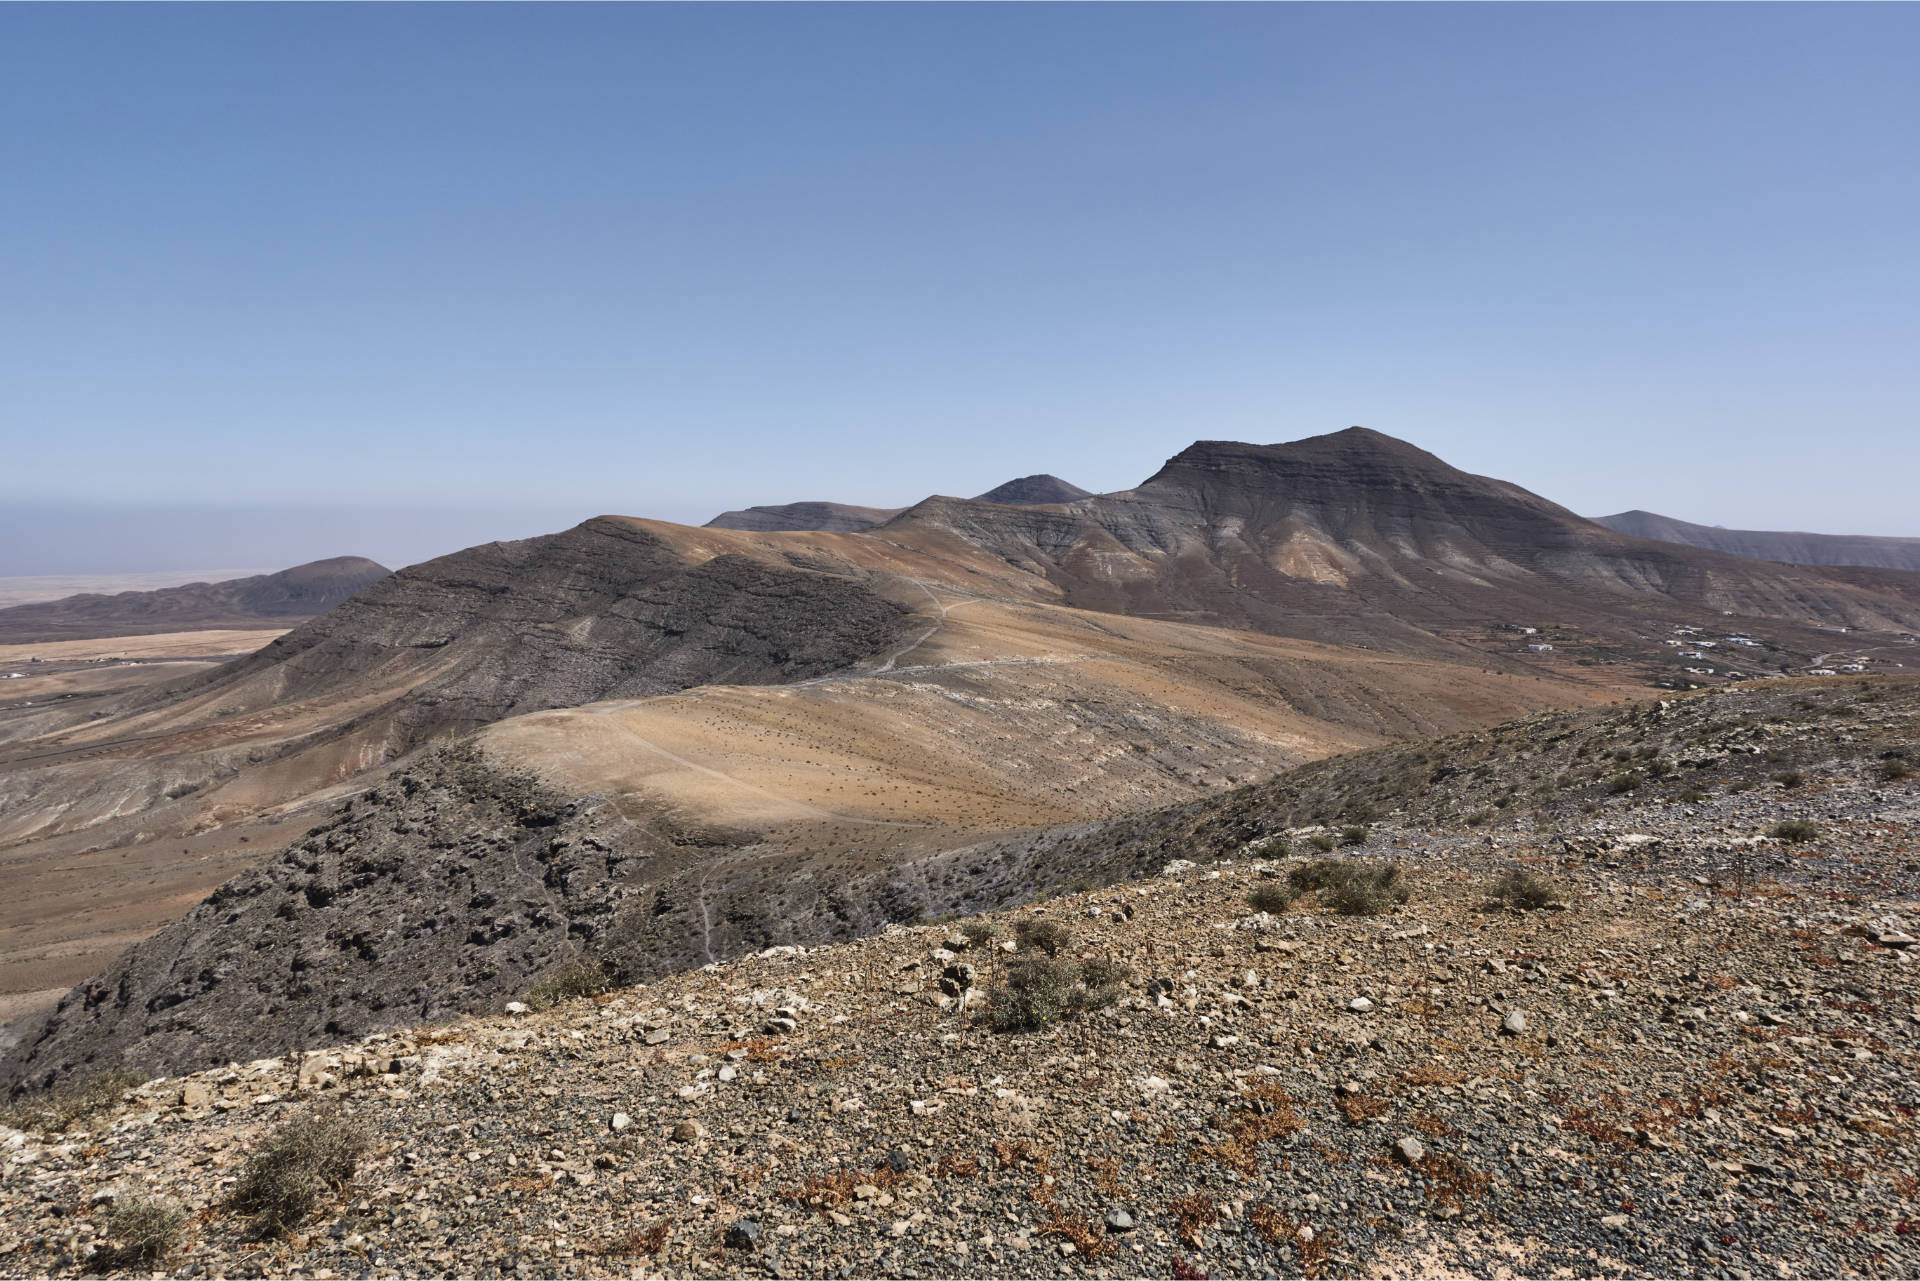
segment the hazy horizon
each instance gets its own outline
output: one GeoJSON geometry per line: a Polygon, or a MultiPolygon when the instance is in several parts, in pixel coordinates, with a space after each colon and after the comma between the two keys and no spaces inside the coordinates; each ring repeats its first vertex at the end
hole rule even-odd
{"type": "Polygon", "coordinates": [[[1131,487],[1194,438],[1279,442],[1364,424],[1593,516],[1634,509],[1725,527],[1917,537],[1911,494],[1920,454],[1920,273],[1909,245],[1920,202],[1909,133],[1920,112],[1920,11],[1911,6],[4,6],[0,13],[0,105],[25,126],[0,139],[13,197],[0,206],[0,422],[1,573],[107,572],[360,554],[399,563],[613,511],[698,523],[727,508],[819,498],[887,507],[1046,470],[1096,492],[1131,487]]]}

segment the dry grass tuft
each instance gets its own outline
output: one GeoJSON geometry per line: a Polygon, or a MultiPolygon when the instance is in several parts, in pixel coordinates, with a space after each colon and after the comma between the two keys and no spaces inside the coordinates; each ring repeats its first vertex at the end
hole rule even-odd
{"type": "Polygon", "coordinates": [[[232,1207],[253,1216],[255,1228],[263,1236],[280,1236],[307,1216],[327,1193],[338,1193],[347,1186],[369,1141],[366,1131],[357,1123],[334,1113],[316,1113],[296,1118],[281,1125],[247,1163],[231,1196],[232,1207]]]}
{"type": "Polygon", "coordinates": [[[0,1123],[16,1129],[54,1134],[71,1129],[106,1113],[119,1103],[124,1092],[146,1082],[146,1076],[116,1067],[75,1083],[24,1099],[0,1111],[0,1123]]]}

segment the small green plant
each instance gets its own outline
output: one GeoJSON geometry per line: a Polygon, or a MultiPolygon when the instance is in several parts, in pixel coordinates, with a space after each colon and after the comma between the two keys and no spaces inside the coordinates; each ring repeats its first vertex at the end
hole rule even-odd
{"type": "Polygon", "coordinates": [[[1466,815],[1464,821],[1468,827],[1479,827],[1490,821],[1495,816],[1491,810],[1481,809],[1466,815]]]}
{"type": "Polygon", "coordinates": [[[1316,861],[1291,870],[1288,879],[1296,890],[1315,892],[1322,903],[1340,915],[1378,915],[1407,900],[1411,895],[1402,868],[1395,864],[1346,859],[1316,861]]]}
{"type": "Polygon", "coordinates": [[[527,994],[528,1004],[543,1009],[567,1000],[601,994],[610,986],[610,981],[600,969],[585,961],[577,961],[532,988],[527,994]]]}
{"type": "Polygon", "coordinates": [[[231,1207],[253,1217],[255,1229],[263,1236],[280,1236],[310,1214],[324,1195],[341,1191],[347,1186],[368,1143],[368,1136],[359,1124],[335,1113],[318,1113],[299,1117],[281,1125],[249,1159],[232,1193],[231,1207]]]}
{"type": "Polygon", "coordinates": [[[1043,952],[1049,956],[1054,956],[1071,943],[1071,933],[1057,922],[1042,918],[1027,918],[1019,921],[1015,928],[1016,939],[1021,950],[1043,952]]]}
{"type": "Polygon", "coordinates": [[[1530,910],[1542,908],[1563,898],[1561,891],[1553,882],[1520,868],[1509,868],[1494,881],[1489,891],[1493,899],[1503,905],[1521,910],[1530,910]]]}
{"type": "Polygon", "coordinates": [[[957,932],[974,947],[981,947],[1000,937],[1003,932],[1001,926],[996,922],[986,918],[974,918],[961,923],[957,932]]]}
{"type": "Polygon", "coordinates": [[[1120,985],[1131,973],[1122,965],[1102,959],[1077,964],[1048,956],[1021,957],[1007,966],[1004,982],[990,991],[987,1022],[995,1031],[1008,1032],[1036,1030],[1093,1009],[1109,1006],[1118,1000],[1120,985]]]}
{"type": "Polygon", "coordinates": [[[160,1267],[173,1252],[178,1234],[187,1219],[186,1212],[170,1200],[138,1194],[117,1199],[103,1226],[111,1243],[95,1259],[95,1266],[103,1269],[152,1270],[160,1267]]]}
{"type": "Polygon", "coordinates": [[[1342,828],[1340,832],[1340,840],[1343,845],[1352,846],[1362,845],[1366,842],[1368,835],[1367,827],[1355,825],[1350,825],[1342,828]]]}
{"type": "Polygon", "coordinates": [[[1257,911],[1276,915],[1285,912],[1291,905],[1297,895],[1291,888],[1274,883],[1264,883],[1255,888],[1246,895],[1246,902],[1257,911]]]}
{"type": "Polygon", "coordinates": [[[17,1129],[59,1133],[91,1120],[114,1107],[124,1092],[145,1082],[146,1076],[126,1069],[113,1068],[69,1085],[59,1086],[38,1096],[30,1096],[0,1111],[0,1122],[17,1129]]]}
{"type": "Polygon", "coordinates": [[[1309,845],[1315,850],[1322,853],[1332,852],[1336,847],[1336,840],[1327,833],[1322,832],[1313,834],[1309,839],[1309,845]]]}
{"type": "Polygon", "coordinates": [[[1914,771],[1911,765],[1902,756],[1890,753],[1881,759],[1878,766],[1878,775],[1885,781],[1900,781],[1912,776],[1914,771]]]}
{"type": "Polygon", "coordinates": [[[1618,795],[1634,791],[1641,783],[1644,777],[1635,771],[1626,771],[1612,776],[1607,780],[1606,789],[1609,794],[1618,795]]]}
{"type": "Polygon", "coordinates": [[[1698,788],[1688,788],[1681,792],[1677,798],[1681,803],[1695,804],[1708,800],[1708,793],[1698,788]]]}
{"type": "Polygon", "coordinates": [[[1768,831],[1771,836],[1794,843],[1804,843],[1812,840],[1820,835],[1821,829],[1817,824],[1803,820],[1784,820],[1774,824],[1768,831]]]}

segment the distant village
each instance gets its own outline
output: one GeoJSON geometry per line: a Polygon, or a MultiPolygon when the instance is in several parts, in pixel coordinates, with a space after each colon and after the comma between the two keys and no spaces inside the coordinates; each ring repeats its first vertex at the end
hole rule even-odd
{"type": "MultiPolygon", "coordinates": [[[[1717,678],[1732,681],[1750,680],[1756,677],[1725,665],[1725,660],[1713,650],[1765,650],[1775,647],[1739,630],[1710,637],[1708,628],[1676,623],[1661,644],[1675,652],[1675,657],[1692,663],[1682,669],[1688,676],[1717,678]]],[[[1791,676],[1823,677],[1865,673],[1876,669],[1874,656],[1864,652],[1842,657],[1834,653],[1822,654],[1806,667],[1761,674],[1768,677],[1791,676]]],[[[1508,623],[1495,628],[1527,638],[1539,637],[1542,630],[1536,626],[1508,623]]],[[[1556,653],[1555,645],[1544,639],[1526,639],[1522,651],[1531,654],[1556,653]]],[[[1920,638],[1910,632],[1898,635],[1898,642],[1907,645],[1920,644],[1920,638]]],[[[1850,634],[1851,629],[1844,626],[1821,626],[1817,630],[1843,635],[1850,634]]],[[[1888,660],[1879,664],[1883,668],[1902,668],[1903,663],[1888,660]]],[[[1689,687],[1683,681],[1677,687],[1689,687]]]]}

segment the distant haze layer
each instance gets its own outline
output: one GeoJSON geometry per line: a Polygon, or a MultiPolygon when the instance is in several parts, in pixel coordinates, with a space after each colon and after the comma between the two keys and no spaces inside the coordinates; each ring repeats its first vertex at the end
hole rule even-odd
{"type": "MultiPolygon", "coordinates": [[[[341,555],[359,555],[392,566],[416,563],[484,542],[530,537],[573,525],[599,512],[583,508],[520,507],[194,506],[45,504],[0,505],[0,577],[169,572],[176,583],[217,578],[198,567],[242,562],[276,569],[341,555]]],[[[698,523],[710,512],[684,512],[677,518],[698,523]]],[[[222,571],[219,578],[246,576],[262,569],[222,571]]],[[[113,590],[147,589],[170,584],[125,584],[113,590]]],[[[98,588],[74,587],[54,596],[98,588]]]]}

